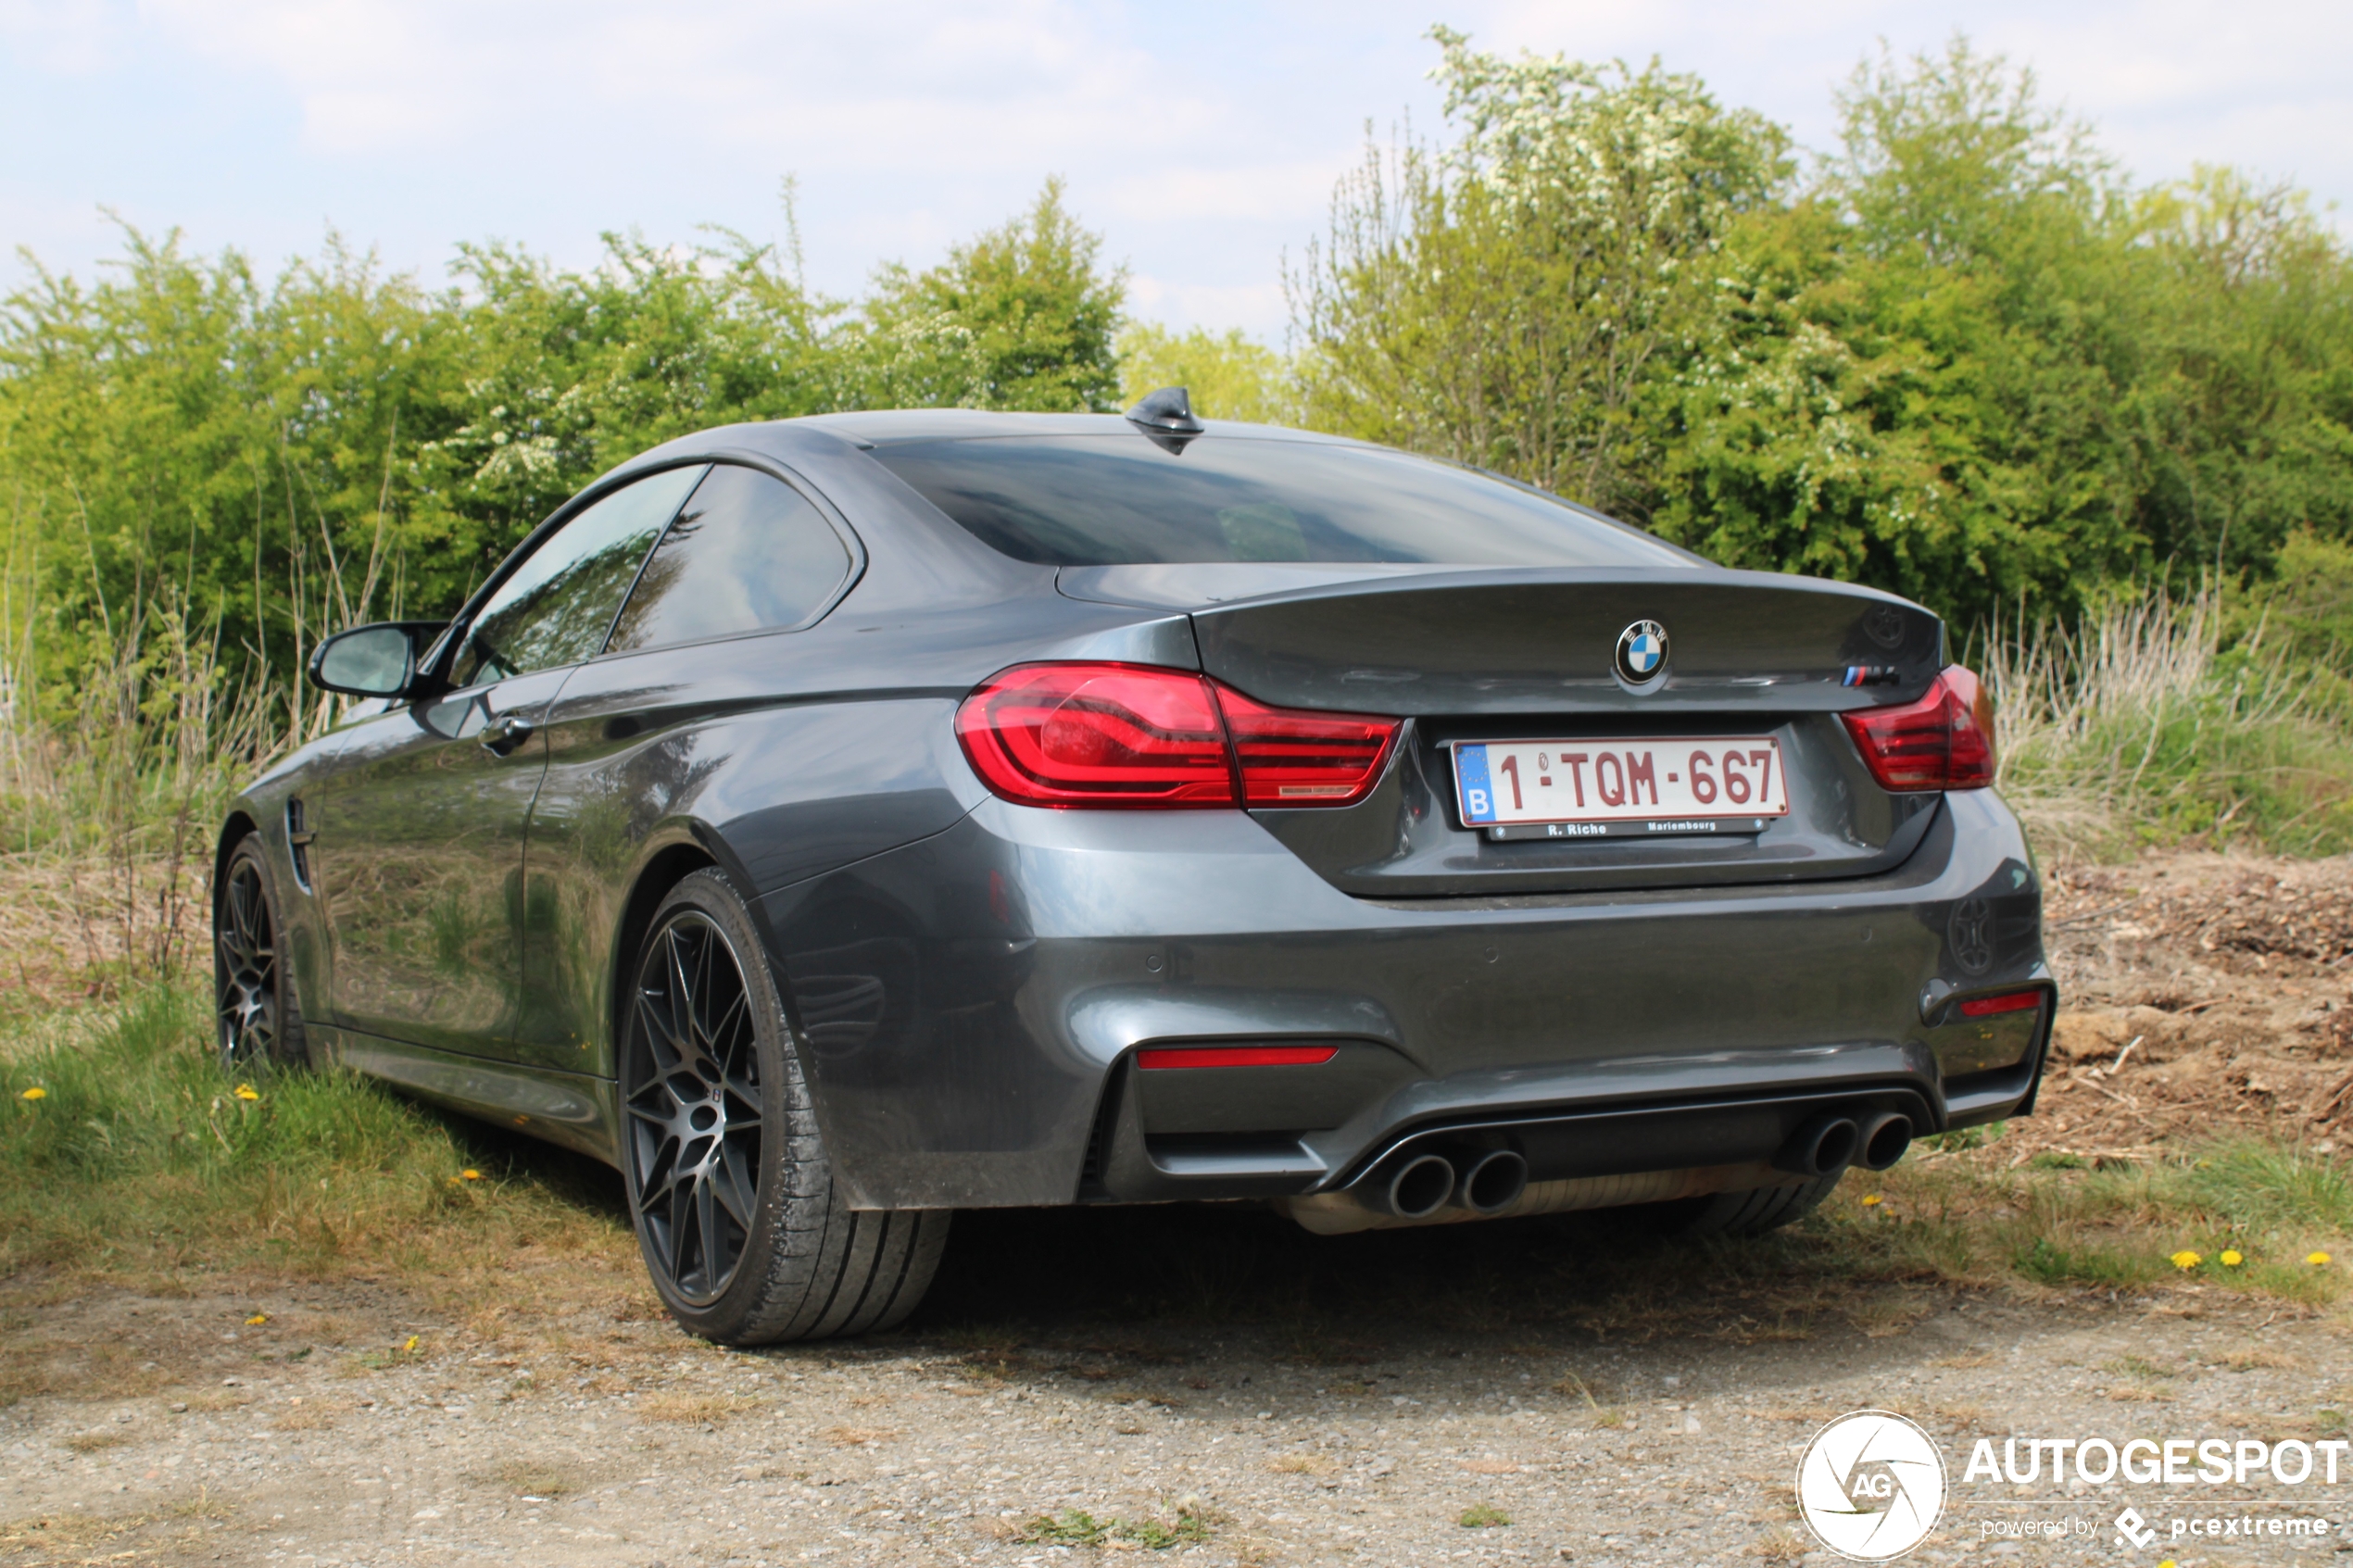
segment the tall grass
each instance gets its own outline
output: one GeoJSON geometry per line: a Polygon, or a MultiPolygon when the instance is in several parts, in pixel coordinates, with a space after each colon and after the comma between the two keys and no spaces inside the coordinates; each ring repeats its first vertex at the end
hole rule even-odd
{"type": "Polygon", "coordinates": [[[622,1234],[600,1167],[422,1109],[372,1081],[338,1072],[221,1074],[214,1060],[204,986],[138,986],[116,1002],[21,1021],[0,1036],[0,1278],[29,1271],[153,1286],[188,1276],[258,1271],[317,1276],[421,1264],[444,1273],[473,1261],[493,1268],[533,1241],[560,1251],[612,1252],[622,1234]]]}
{"type": "MultiPolygon", "coordinates": [[[[121,603],[93,585],[93,616],[70,629],[80,658],[69,673],[42,657],[38,639],[59,630],[42,604],[19,601],[15,575],[0,574],[0,960],[14,971],[16,1004],[37,1003],[73,989],[108,995],[126,983],[170,980],[204,950],[211,846],[230,797],[264,763],[332,722],[334,699],[284,686],[252,649],[223,649],[220,622],[196,623],[187,583],[139,582],[121,603]]],[[[379,572],[371,560],[363,593],[307,607],[296,588],[297,631],[311,640],[367,618],[379,572]]]]}
{"type": "Polygon", "coordinates": [[[2242,844],[2288,854],[2332,854],[2353,848],[2353,737],[2335,715],[2304,701],[2312,672],[2289,647],[2266,642],[2262,621],[2226,646],[2221,595],[2210,586],[2179,598],[2156,589],[2090,610],[2072,626],[2045,621],[1994,628],[1979,652],[1999,716],[2001,786],[2042,844],[2065,851],[2111,856],[2147,844],[2242,844]]]}

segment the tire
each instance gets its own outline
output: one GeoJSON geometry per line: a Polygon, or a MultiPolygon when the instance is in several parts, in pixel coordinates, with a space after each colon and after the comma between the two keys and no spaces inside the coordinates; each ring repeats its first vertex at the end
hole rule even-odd
{"type": "Polygon", "coordinates": [[[1839,1184],[1844,1171],[1801,1184],[1722,1193],[1693,1201],[1677,1228],[1688,1236],[1755,1236],[1793,1223],[1816,1209],[1839,1184]]]}
{"type": "Polygon", "coordinates": [[[216,1055],[223,1071],[232,1073],[259,1066],[291,1068],[308,1065],[307,1038],[283,938],[283,926],[271,872],[258,834],[248,834],[234,846],[223,866],[214,902],[216,1055]]]}
{"type": "Polygon", "coordinates": [[[640,1249],[662,1301],[687,1332],[726,1345],[751,1345],[861,1334],[897,1325],[917,1306],[937,1271],[952,1214],[948,1210],[853,1211],[839,1194],[818,1130],[806,1081],[770,968],[743,900],[721,872],[710,868],[686,876],[658,906],[631,972],[621,1065],[623,1169],[640,1249]]]}

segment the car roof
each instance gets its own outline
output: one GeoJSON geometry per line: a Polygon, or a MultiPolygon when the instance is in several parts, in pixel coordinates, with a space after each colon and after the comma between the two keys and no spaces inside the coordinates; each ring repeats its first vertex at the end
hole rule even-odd
{"type": "MultiPolygon", "coordinates": [[[[1024,436],[1143,436],[1143,431],[1119,415],[1013,412],[970,409],[899,409],[821,414],[775,422],[783,426],[819,429],[862,444],[880,445],[916,441],[1024,436]]],[[[1362,446],[1367,443],[1272,425],[1210,420],[1202,421],[1205,435],[1306,442],[1327,445],[1362,446]]]]}

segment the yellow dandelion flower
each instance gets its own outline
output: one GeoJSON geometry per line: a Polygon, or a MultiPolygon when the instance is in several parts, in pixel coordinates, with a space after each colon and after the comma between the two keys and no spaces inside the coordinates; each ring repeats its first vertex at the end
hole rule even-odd
{"type": "Polygon", "coordinates": [[[268,1314],[258,1312],[245,1319],[246,1326],[258,1326],[270,1322],[268,1314]]]}
{"type": "Polygon", "coordinates": [[[405,1353],[413,1353],[417,1348],[419,1341],[418,1336],[409,1336],[402,1348],[405,1353]]]}
{"type": "Polygon", "coordinates": [[[461,1173],[461,1179],[468,1182],[472,1182],[482,1180],[481,1173],[477,1169],[468,1168],[461,1173]]]}
{"type": "Polygon", "coordinates": [[[2236,1268],[2245,1261],[2243,1255],[2235,1249],[2226,1249],[2220,1254],[2220,1261],[2226,1267],[2236,1268]]]}
{"type": "Polygon", "coordinates": [[[2324,1251],[2316,1251],[2309,1254],[2306,1261],[2312,1266],[2325,1266],[2331,1262],[2331,1255],[2324,1251]]]}
{"type": "Polygon", "coordinates": [[[33,1085],[22,1091],[19,1098],[28,1101],[38,1101],[46,1098],[47,1091],[40,1085],[33,1085]]]}
{"type": "Polygon", "coordinates": [[[2202,1255],[2193,1250],[2183,1249],[2171,1254],[2169,1261],[2178,1268],[2186,1271],[2196,1269],[2203,1261],[2202,1255]]]}
{"type": "Polygon", "coordinates": [[[261,1097],[250,1084],[239,1084],[233,1091],[235,1098],[241,1100],[251,1102],[259,1100],[261,1097]]]}
{"type": "Polygon", "coordinates": [[[1874,1193],[1864,1197],[1861,1201],[1863,1206],[1868,1207],[1880,1206],[1882,1202],[1881,1195],[1874,1193]]]}

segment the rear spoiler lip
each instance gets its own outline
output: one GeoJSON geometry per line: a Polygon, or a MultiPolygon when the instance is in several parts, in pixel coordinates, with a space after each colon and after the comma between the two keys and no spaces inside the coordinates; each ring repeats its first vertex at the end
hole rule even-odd
{"type": "Polygon", "coordinates": [[[1059,594],[1083,601],[1199,613],[1286,602],[1462,587],[1623,584],[1748,586],[1781,592],[1798,591],[1884,603],[1930,614],[1914,602],[1872,587],[1815,577],[1700,565],[1588,567],[1465,566],[1431,563],[1205,562],[1059,568],[1055,578],[1059,594]],[[1270,572],[1289,576],[1290,583],[1256,587],[1247,578],[1270,572]]]}

